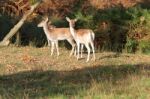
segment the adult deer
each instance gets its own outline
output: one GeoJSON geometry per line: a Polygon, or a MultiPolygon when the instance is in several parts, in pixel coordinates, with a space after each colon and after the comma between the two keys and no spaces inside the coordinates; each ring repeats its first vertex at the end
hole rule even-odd
{"type": "Polygon", "coordinates": [[[61,40],[66,40],[71,44],[72,48],[70,55],[70,57],[73,53],[75,49],[76,44],[75,43],[73,37],[70,33],[70,32],[69,28],[60,28],[52,27],[48,26],[48,17],[45,17],[47,18],[43,18],[45,19],[41,21],[38,25],[38,27],[43,27],[43,29],[48,40],[49,43],[51,40],[51,46],[52,44],[51,49],[51,54],[52,56],[54,51],[54,47],[56,44],[57,56],[59,56],[58,41],[61,40]]]}
{"type": "Polygon", "coordinates": [[[71,19],[68,17],[66,17],[66,20],[69,22],[70,32],[75,40],[77,44],[77,59],[79,59],[79,54],[80,46],[81,44],[81,55],[82,53],[82,48],[84,44],[87,49],[88,53],[88,54],[86,62],[88,62],[90,57],[90,46],[88,45],[91,45],[93,53],[93,60],[95,60],[95,56],[94,41],[95,35],[93,31],[90,29],[80,29],[76,30],[74,29],[75,25],[75,21],[76,23],[77,19],[71,19]]]}

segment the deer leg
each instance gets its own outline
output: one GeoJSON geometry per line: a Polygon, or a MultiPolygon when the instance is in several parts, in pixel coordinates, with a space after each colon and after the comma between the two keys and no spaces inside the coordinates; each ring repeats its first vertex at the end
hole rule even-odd
{"type": "Polygon", "coordinates": [[[80,43],[78,41],[77,46],[77,61],[79,58],[79,53],[80,47],[80,43]]]}
{"type": "Polygon", "coordinates": [[[93,42],[90,43],[90,44],[92,48],[93,55],[93,59],[95,62],[95,51],[93,42]]]}
{"type": "Polygon", "coordinates": [[[76,51],[75,47],[76,45],[72,39],[67,39],[67,41],[71,44],[72,48],[70,55],[71,57],[74,52],[74,55],[76,55],[76,51]]]}
{"type": "Polygon", "coordinates": [[[58,41],[55,42],[56,44],[57,55],[58,57],[60,53],[59,52],[58,41]]]}
{"type": "Polygon", "coordinates": [[[50,43],[52,44],[51,51],[51,57],[53,55],[54,49],[54,44],[56,43],[52,42],[50,43]]]}
{"type": "Polygon", "coordinates": [[[88,62],[90,57],[90,48],[88,43],[86,44],[85,45],[87,49],[88,53],[88,54],[86,62],[88,62]]]}
{"type": "Polygon", "coordinates": [[[81,58],[83,58],[83,49],[84,45],[82,43],[81,45],[81,58]]]}
{"type": "Polygon", "coordinates": [[[48,46],[50,46],[50,42],[51,43],[49,39],[47,39],[48,43],[48,46]]]}
{"type": "Polygon", "coordinates": [[[74,47],[73,52],[75,57],[77,57],[77,46],[75,44],[74,47]]]}

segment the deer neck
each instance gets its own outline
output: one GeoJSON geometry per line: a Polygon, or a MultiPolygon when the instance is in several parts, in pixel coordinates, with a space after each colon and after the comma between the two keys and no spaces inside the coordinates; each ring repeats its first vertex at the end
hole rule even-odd
{"type": "Polygon", "coordinates": [[[45,25],[44,23],[43,29],[46,35],[49,35],[50,33],[50,31],[49,31],[47,23],[45,25]]]}
{"type": "Polygon", "coordinates": [[[73,37],[76,38],[75,30],[73,26],[71,24],[70,27],[70,31],[73,37]]]}

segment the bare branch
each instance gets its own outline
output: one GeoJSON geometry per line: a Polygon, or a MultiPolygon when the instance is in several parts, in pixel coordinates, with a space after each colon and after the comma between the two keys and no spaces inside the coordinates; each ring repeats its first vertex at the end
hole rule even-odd
{"type": "Polygon", "coordinates": [[[24,15],[20,21],[16,24],[4,38],[2,42],[0,42],[0,45],[3,46],[8,46],[9,43],[6,43],[10,41],[8,40],[13,37],[11,36],[14,36],[24,23],[24,22],[27,18],[27,17],[31,15],[36,7],[41,3],[39,2],[38,2],[32,6],[31,5],[31,9],[25,14],[24,15]]]}

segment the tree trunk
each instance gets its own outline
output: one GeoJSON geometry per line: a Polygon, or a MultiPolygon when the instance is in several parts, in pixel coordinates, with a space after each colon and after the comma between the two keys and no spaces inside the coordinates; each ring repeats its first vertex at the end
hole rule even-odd
{"type": "Polygon", "coordinates": [[[21,42],[21,35],[19,31],[16,33],[16,39],[15,44],[16,46],[20,46],[21,42]]]}
{"type": "Polygon", "coordinates": [[[4,38],[0,43],[0,46],[8,46],[10,42],[9,43],[10,38],[12,38],[14,36],[24,23],[28,16],[30,16],[33,12],[36,7],[41,3],[39,2],[38,2],[32,6],[31,5],[31,9],[25,14],[24,15],[21,19],[10,31],[4,38]]]}

